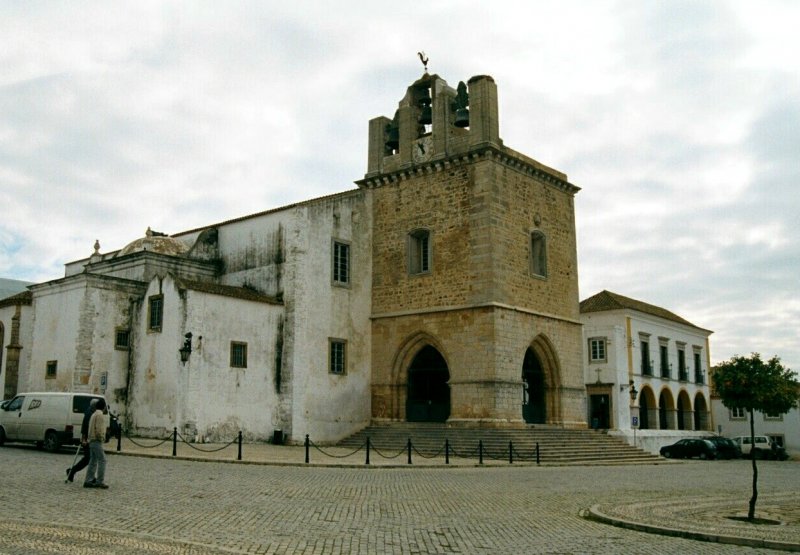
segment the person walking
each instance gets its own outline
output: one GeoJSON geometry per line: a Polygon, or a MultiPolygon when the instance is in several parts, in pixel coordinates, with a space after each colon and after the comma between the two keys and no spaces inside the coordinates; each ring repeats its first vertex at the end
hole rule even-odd
{"type": "Polygon", "coordinates": [[[76,474],[85,468],[89,464],[90,458],[88,435],[89,422],[92,415],[96,411],[97,398],[93,398],[85,410],[81,426],[81,435],[80,439],[82,451],[82,458],[73,466],[66,470],[67,476],[67,480],[72,483],[76,474]]]}
{"type": "Polygon", "coordinates": [[[97,488],[106,489],[109,487],[104,483],[106,466],[106,458],[103,445],[106,438],[106,428],[107,428],[105,411],[106,407],[105,399],[99,398],[95,406],[95,410],[89,421],[87,433],[89,445],[90,459],[83,487],[88,488],[97,488]]]}

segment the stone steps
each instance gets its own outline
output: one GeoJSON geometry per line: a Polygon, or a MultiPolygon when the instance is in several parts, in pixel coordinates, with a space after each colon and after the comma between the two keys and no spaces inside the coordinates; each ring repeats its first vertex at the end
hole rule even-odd
{"type": "Polygon", "coordinates": [[[385,424],[373,424],[339,442],[337,446],[355,449],[364,445],[369,437],[371,447],[386,456],[394,455],[406,449],[410,438],[412,446],[412,456],[444,456],[445,441],[449,442],[450,456],[478,458],[478,450],[481,443],[485,459],[509,460],[509,442],[513,447],[515,461],[535,461],[537,443],[539,447],[539,459],[541,463],[560,464],[594,464],[651,463],[662,461],[660,457],[631,446],[621,440],[596,431],[543,427],[497,428],[463,425],[454,426],[445,424],[396,422],[385,424]]]}

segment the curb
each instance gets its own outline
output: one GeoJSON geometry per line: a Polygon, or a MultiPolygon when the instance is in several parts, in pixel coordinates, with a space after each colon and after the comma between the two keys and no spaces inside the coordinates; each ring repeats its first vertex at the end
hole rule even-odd
{"type": "Polygon", "coordinates": [[[800,543],[783,542],[761,539],[710,533],[698,532],[683,529],[667,527],[627,520],[606,515],[599,510],[599,505],[595,505],[581,512],[580,516],[586,519],[623,528],[649,533],[716,543],[777,550],[792,552],[800,552],[800,543]]]}

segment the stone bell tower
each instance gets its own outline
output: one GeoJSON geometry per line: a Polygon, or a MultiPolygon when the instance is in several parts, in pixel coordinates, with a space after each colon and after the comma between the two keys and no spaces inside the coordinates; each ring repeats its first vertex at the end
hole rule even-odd
{"type": "Polygon", "coordinates": [[[443,78],[426,73],[406,90],[392,118],[378,117],[370,121],[368,171],[357,184],[373,197],[372,364],[372,412],[374,420],[427,421],[489,425],[547,424],[578,427],[585,426],[585,393],[582,374],[574,208],[573,199],[579,189],[567,181],[566,175],[505,147],[499,135],[497,86],[491,76],[478,75],[452,89],[443,78]]]}

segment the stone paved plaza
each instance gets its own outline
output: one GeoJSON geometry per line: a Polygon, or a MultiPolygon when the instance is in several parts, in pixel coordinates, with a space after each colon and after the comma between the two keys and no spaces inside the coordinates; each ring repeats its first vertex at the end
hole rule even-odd
{"type": "MultiPolygon", "coordinates": [[[[658,499],[670,500],[701,495],[722,496],[740,491],[744,511],[750,487],[749,461],[692,462],[662,465],[574,467],[537,467],[533,466],[374,468],[283,466],[192,461],[109,455],[108,490],[83,489],[79,483],[64,484],[64,470],[72,461],[71,453],[49,454],[25,446],[0,447],[0,554],[73,553],[77,554],[270,553],[282,554],[373,553],[488,553],[628,553],[655,554],[770,553],[774,551],[661,536],[619,528],[581,518],[580,513],[592,505],[629,505],[658,499]]],[[[760,463],[760,488],[764,495],[800,490],[800,466],[796,463],[760,463]]]]}

